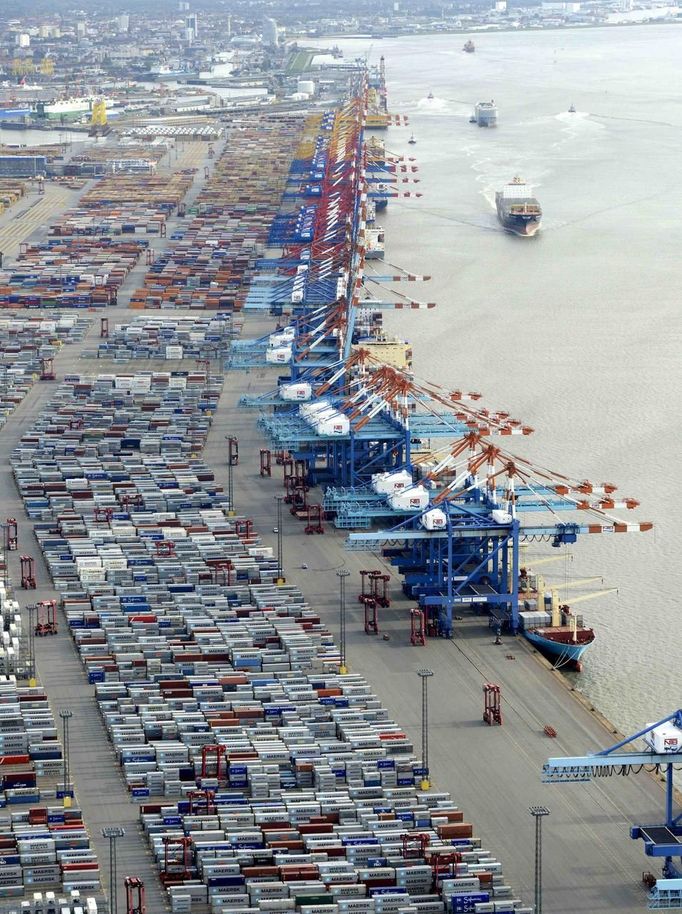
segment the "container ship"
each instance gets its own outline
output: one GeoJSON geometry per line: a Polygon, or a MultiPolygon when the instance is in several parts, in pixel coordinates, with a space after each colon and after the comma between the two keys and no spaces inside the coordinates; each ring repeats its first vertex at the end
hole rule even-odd
{"type": "Polygon", "coordinates": [[[497,108],[492,100],[489,102],[484,101],[477,103],[469,122],[477,123],[479,127],[495,127],[497,124],[497,117],[498,113],[497,108]]]}
{"type": "Polygon", "coordinates": [[[515,177],[512,182],[504,186],[503,190],[496,192],[495,196],[497,212],[500,223],[509,231],[520,236],[529,237],[535,235],[540,226],[542,214],[540,204],[533,196],[527,184],[520,177],[515,177]]]}
{"type": "MultiPolygon", "coordinates": [[[[581,659],[586,650],[592,645],[596,637],[593,629],[585,625],[582,617],[574,614],[568,604],[560,603],[557,590],[546,591],[543,579],[529,572],[525,569],[521,569],[519,584],[519,617],[522,634],[544,654],[558,668],[582,671],[581,659]]],[[[605,590],[575,598],[574,602],[603,594],[605,590]]]]}

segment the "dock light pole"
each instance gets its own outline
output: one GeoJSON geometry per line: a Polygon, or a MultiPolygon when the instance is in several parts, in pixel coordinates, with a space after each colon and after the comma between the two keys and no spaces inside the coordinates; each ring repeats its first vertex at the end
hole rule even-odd
{"type": "Polygon", "coordinates": [[[235,461],[233,459],[233,451],[234,443],[238,440],[232,436],[226,436],[226,440],[228,443],[228,459],[227,463],[228,473],[228,499],[229,505],[228,516],[235,516],[234,497],[233,465],[235,465],[235,461]]]}
{"type": "Polygon", "coordinates": [[[430,789],[428,746],[428,679],[434,675],[433,670],[425,669],[421,669],[416,672],[421,680],[422,689],[421,700],[421,765],[422,771],[421,776],[420,789],[425,791],[430,789]]]}
{"type": "Polygon", "coordinates": [[[63,805],[67,808],[71,806],[70,785],[69,756],[70,747],[69,746],[69,720],[73,717],[73,713],[70,709],[60,710],[59,715],[63,722],[63,790],[64,794],[63,799],[63,805]]]}
{"type": "Polygon", "coordinates": [[[109,914],[118,914],[117,886],[118,882],[117,869],[116,843],[118,838],[122,838],[126,835],[124,828],[120,826],[107,826],[101,829],[102,836],[109,840],[109,914]]]}
{"type": "Polygon", "coordinates": [[[533,806],[528,809],[530,813],[535,819],[535,914],[542,914],[542,819],[550,814],[549,809],[543,806],[533,806]]]}
{"type": "Polygon", "coordinates": [[[340,657],[339,662],[339,674],[344,675],[348,673],[348,668],[346,662],[346,579],[350,575],[350,571],[344,568],[336,572],[339,582],[339,627],[340,631],[339,646],[340,657]]]}
{"type": "Polygon", "coordinates": [[[29,621],[28,640],[28,675],[30,687],[34,687],[36,683],[35,639],[35,620],[36,604],[28,604],[26,608],[28,612],[29,621]]]}
{"type": "Polygon", "coordinates": [[[278,584],[282,584],[286,581],[283,576],[283,508],[282,508],[284,497],[283,495],[276,495],[275,498],[277,502],[277,568],[278,584]]]}

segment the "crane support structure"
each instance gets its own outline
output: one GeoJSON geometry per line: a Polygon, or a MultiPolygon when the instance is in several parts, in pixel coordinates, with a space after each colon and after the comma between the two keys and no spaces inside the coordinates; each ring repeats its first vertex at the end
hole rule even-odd
{"type": "Polygon", "coordinates": [[[682,812],[674,805],[674,770],[682,766],[682,708],[608,748],[590,755],[575,757],[550,758],[543,767],[542,781],[546,783],[585,783],[595,778],[636,773],[643,771],[660,773],[665,779],[665,818],[664,823],[632,826],[630,834],[633,839],[642,839],[646,856],[663,858],[663,879],[657,881],[649,898],[649,909],[669,909],[682,908],[682,812]],[[647,748],[643,749],[632,745],[637,740],[643,740],[647,748]]]}

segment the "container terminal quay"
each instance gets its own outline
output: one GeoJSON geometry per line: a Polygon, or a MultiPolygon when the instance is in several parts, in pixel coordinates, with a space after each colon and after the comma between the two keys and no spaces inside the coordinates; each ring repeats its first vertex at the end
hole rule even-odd
{"type": "MultiPolygon", "coordinates": [[[[412,365],[408,342],[391,338],[381,316],[396,307],[427,321],[434,303],[415,295],[429,279],[389,263],[380,214],[393,200],[418,194],[416,161],[390,153],[390,133],[405,120],[389,112],[384,68],[357,64],[338,74],[339,100],[303,111],[235,112],[213,137],[188,130],[149,174],[108,169],[100,176],[26,181],[1,217],[0,340],[2,387],[3,660],[0,912],[300,912],[306,914],[436,914],[440,912],[622,912],[681,907],[681,836],[672,771],[682,745],[682,711],[661,706],[661,720],[627,739],[571,688],[559,667],[572,663],[581,622],[538,569],[578,539],[613,535],[614,547],[633,549],[652,527],[635,502],[607,484],[548,470],[514,454],[513,439],[534,431],[472,390],[445,390],[412,365]],[[567,648],[549,663],[526,636],[534,631],[567,648]]],[[[98,146],[100,161],[122,158],[114,135],[98,146]]]]}

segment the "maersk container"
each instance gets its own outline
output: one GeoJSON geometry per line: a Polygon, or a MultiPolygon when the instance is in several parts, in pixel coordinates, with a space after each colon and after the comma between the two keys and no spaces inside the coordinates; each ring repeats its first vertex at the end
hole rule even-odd
{"type": "Polygon", "coordinates": [[[419,485],[401,491],[389,496],[389,504],[392,509],[404,511],[421,511],[429,504],[429,493],[424,487],[419,485]]]}

